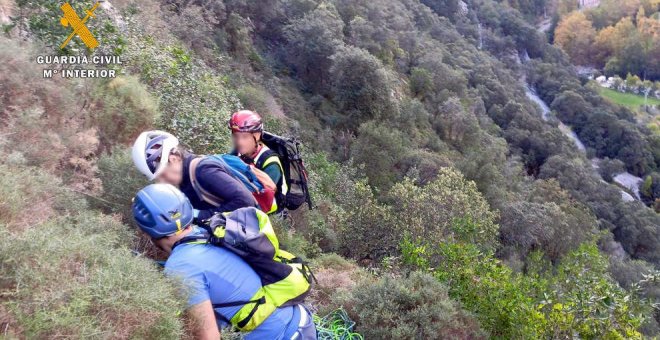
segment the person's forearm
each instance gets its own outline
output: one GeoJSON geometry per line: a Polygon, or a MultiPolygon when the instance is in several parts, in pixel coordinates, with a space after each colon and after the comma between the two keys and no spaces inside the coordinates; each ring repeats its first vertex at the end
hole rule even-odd
{"type": "Polygon", "coordinates": [[[207,300],[197,305],[194,305],[189,311],[191,317],[194,324],[194,332],[196,336],[195,339],[212,340],[216,340],[222,338],[218,328],[212,306],[210,300],[207,300]]]}
{"type": "Polygon", "coordinates": [[[216,340],[221,339],[221,334],[218,329],[216,325],[210,329],[202,329],[197,331],[196,337],[197,339],[206,340],[216,340]]]}

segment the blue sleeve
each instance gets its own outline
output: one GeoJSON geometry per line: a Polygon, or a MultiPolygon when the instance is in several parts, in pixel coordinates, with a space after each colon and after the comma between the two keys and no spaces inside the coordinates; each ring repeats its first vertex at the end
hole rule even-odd
{"type": "Polygon", "coordinates": [[[223,201],[219,206],[209,209],[200,211],[198,219],[202,220],[210,218],[214,213],[232,211],[244,207],[254,207],[256,203],[254,197],[243,184],[218,166],[213,164],[200,164],[199,168],[198,179],[200,185],[206,190],[223,201]]]}
{"type": "Polygon", "coordinates": [[[182,293],[188,298],[187,303],[188,307],[195,305],[210,299],[208,282],[205,274],[194,266],[188,265],[173,265],[167,262],[164,272],[167,276],[179,281],[181,284],[182,293]]]}

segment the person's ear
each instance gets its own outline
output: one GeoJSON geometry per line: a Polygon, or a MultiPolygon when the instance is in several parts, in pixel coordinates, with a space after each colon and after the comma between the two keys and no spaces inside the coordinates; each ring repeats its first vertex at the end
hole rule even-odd
{"type": "Polygon", "coordinates": [[[150,238],[150,240],[152,244],[153,245],[159,249],[163,251],[165,251],[161,244],[162,240],[163,239],[158,239],[150,238]]]}
{"type": "Polygon", "coordinates": [[[168,162],[171,164],[175,164],[182,161],[180,160],[182,160],[180,156],[175,154],[170,154],[168,157],[168,162]]]}

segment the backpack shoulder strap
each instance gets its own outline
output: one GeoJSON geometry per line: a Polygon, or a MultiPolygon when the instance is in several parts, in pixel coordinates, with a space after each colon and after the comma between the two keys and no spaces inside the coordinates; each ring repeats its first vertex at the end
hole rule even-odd
{"type": "Polygon", "coordinates": [[[208,203],[216,207],[220,205],[223,201],[222,199],[212,194],[203,188],[199,183],[197,179],[197,171],[199,163],[207,157],[200,157],[193,159],[190,163],[189,168],[190,180],[194,190],[199,198],[208,203]]]}
{"type": "Polygon", "coordinates": [[[242,306],[248,304],[254,304],[254,306],[251,310],[249,314],[242,320],[237,321],[236,326],[240,328],[245,327],[252,317],[253,317],[260,305],[266,303],[266,299],[264,295],[259,298],[254,300],[249,300],[229,302],[226,303],[212,304],[213,309],[218,308],[237,306],[242,306]]]}
{"type": "Polygon", "coordinates": [[[192,243],[200,243],[198,244],[208,243],[208,236],[198,235],[196,236],[187,236],[179,240],[173,244],[172,249],[181,244],[192,243]]]}
{"type": "Polygon", "coordinates": [[[269,148],[268,149],[264,151],[255,164],[255,166],[259,169],[263,169],[264,163],[270,158],[274,156],[278,156],[276,152],[269,148]]]}

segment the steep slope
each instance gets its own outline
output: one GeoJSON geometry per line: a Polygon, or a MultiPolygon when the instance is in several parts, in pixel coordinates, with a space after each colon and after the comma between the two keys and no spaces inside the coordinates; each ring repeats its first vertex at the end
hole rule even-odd
{"type": "MultiPolygon", "coordinates": [[[[656,170],[660,153],[624,109],[608,104],[581,82],[562,53],[550,45],[517,10],[495,1],[340,0],[326,1],[126,1],[106,2],[91,26],[103,40],[102,48],[92,52],[74,41],[63,54],[119,54],[125,62],[116,68],[121,77],[110,80],[40,79],[40,68],[32,62],[35,54],[51,54],[63,35],[55,5],[45,1],[16,1],[3,45],[0,94],[4,160],[18,163],[7,170],[12,181],[25,179],[24,169],[39,169],[62,181],[84,205],[62,214],[61,223],[82,226],[88,222],[76,214],[91,209],[101,225],[114,226],[101,233],[92,228],[74,238],[74,228],[62,228],[62,236],[40,238],[38,246],[26,249],[44,259],[52,245],[71,238],[77,248],[57,247],[62,259],[54,268],[88,258],[99,274],[109,270],[123,274],[103,285],[102,275],[89,280],[73,275],[74,287],[90,294],[42,297],[50,304],[67,303],[78,309],[61,308],[44,318],[41,309],[20,312],[16,309],[30,301],[26,291],[3,300],[2,321],[17,336],[39,336],[75,317],[91,321],[79,333],[64,331],[64,336],[83,337],[97,331],[124,337],[138,336],[153,325],[164,338],[183,336],[172,289],[142,257],[132,257],[127,250],[158,257],[128,229],[100,213],[112,213],[128,225],[130,198],[144,183],[127,157],[126,148],[140,130],[157,127],[173,131],[196,153],[220,152],[230,149],[225,120],[231,111],[245,106],[266,115],[268,130],[302,136],[316,209],[296,211],[289,219],[274,221],[285,246],[314,260],[324,279],[310,304],[323,313],[343,305],[364,335],[382,338],[405,338],[442,330],[455,337],[534,338],[571,336],[592,337],[639,337],[659,331],[649,303],[658,299],[654,270],[660,260],[659,216],[640,202],[624,202],[617,187],[602,182],[586,156],[563,134],[556,120],[545,121],[537,105],[526,95],[526,80],[562,121],[570,125],[587,147],[587,155],[622,159],[630,171],[643,176],[656,170]],[[147,309],[156,321],[141,328],[130,317],[126,328],[110,317],[97,319],[93,305],[98,299],[110,305],[127,301],[126,315],[147,309]],[[140,289],[132,296],[110,297],[108,292],[128,290],[148,279],[158,288],[151,296],[140,289]],[[110,241],[94,251],[85,240],[97,234],[110,241]],[[43,325],[27,321],[38,315],[43,325]]],[[[1,244],[2,266],[12,274],[1,286],[5,293],[17,289],[29,253],[15,251],[15,244],[53,231],[58,222],[50,222],[58,204],[44,209],[43,223],[25,223],[21,200],[5,201],[0,222],[11,228],[17,219],[22,226],[1,244]]],[[[44,281],[55,275],[55,270],[40,274],[44,281]]]]}

